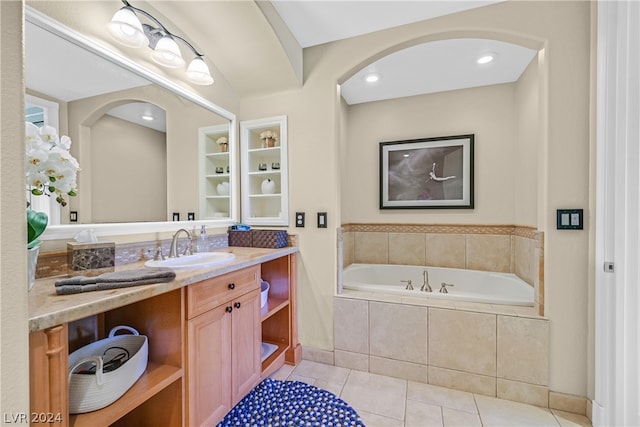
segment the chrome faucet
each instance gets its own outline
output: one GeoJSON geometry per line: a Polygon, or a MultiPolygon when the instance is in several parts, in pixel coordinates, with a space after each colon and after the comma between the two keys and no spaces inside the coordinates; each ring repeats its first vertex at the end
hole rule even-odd
{"type": "Polygon", "coordinates": [[[420,291],[428,292],[432,292],[432,289],[429,283],[429,279],[428,270],[425,269],[423,272],[423,284],[420,289],[420,291]]]}
{"type": "Polygon", "coordinates": [[[441,283],[441,288],[439,292],[442,293],[448,293],[447,287],[452,287],[455,285],[451,284],[447,284],[444,282],[441,283]]]}
{"type": "Polygon", "coordinates": [[[405,289],[408,290],[412,290],[414,289],[412,285],[412,281],[410,280],[401,280],[401,282],[406,283],[408,283],[405,289]]]}
{"type": "Polygon", "coordinates": [[[185,250],[182,255],[190,255],[191,253],[190,247],[191,243],[191,235],[188,230],[184,229],[179,229],[173,236],[170,248],[169,258],[173,258],[178,257],[178,247],[177,249],[178,243],[178,238],[181,232],[185,232],[188,240],[187,246],[185,250]]]}

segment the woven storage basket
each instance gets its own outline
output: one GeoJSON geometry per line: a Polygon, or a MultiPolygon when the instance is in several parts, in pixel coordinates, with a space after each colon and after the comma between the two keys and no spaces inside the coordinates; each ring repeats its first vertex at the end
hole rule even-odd
{"type": "Polygon", "coordinates": [[[230,230],[228,232],[228,246],[251,247],[252,245],[252,235],[253,231],[248,231],[230,230]]]}
{"type": "Polygon", "coordinates": [[[252,247],[269,248],[281,248],[287,246],[287,231],[283,230],[252,230],[253,237],[252,238],[252,247]]]}
{"type": "Polygon", "coordinates": [[[116,326],[110,332],[108,337],[85,346],[69,354],[69,413],[75,414],[93,411],[106,407],[118,399],[136,382],[146,369],[148,361],[148,341],[146,336],[139,335],[138,331],[128,326],[116,326]],[[120,347],[126,349],[130,357],[116,369],[109,372],[103,372],[103,356],[107,350],[115,347],[120,347]],[[95,374],[86,374],[76,373],[83,367],[87,367],[95,364],[95,374]],[[114,335],[119,331],[124,329],[132,333],[125,335],[114,335]]]}

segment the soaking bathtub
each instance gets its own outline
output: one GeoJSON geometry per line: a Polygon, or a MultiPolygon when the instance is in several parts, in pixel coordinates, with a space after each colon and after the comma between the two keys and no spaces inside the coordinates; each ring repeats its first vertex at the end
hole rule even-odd
{"type": "Polygon", "coordinates": [[[449,300],[511,305],[534,306],[534,291],[532,287],[514,274],[436,267],[375,264],[352,264],[343,270],[342,281],[343,289],[347,289],[378,293],[449,300]],[[425,292],[420,290],[423,284],[424,271],[428,271],[428,277],[432,292],[425,292]],[[451,286],[446,287],[448,293],[440,293],[443,282],[451,286]],[[412,282],[413,290],[406,289],[408,280],[412,282]]]}

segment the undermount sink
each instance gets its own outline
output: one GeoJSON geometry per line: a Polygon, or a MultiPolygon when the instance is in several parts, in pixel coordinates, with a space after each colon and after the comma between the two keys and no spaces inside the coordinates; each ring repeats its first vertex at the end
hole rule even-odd
{"type": "Polygon", "coordinates": [[[174,269],[193,269],[210,267],[230,262],[235,259],[235,255],[233,253],[223,252],[204,252],[183,256],[175,258],[169,258],[162,260],[150,260],[145,262],[145,266],[151,268],[166,267],[174,269]]]}

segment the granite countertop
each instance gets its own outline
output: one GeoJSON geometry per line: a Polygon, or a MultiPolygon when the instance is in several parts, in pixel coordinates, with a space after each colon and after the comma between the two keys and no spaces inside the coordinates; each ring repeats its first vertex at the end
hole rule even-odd
{"type": "MultiPolygon", "coordinates": [[[[298,247],[291,246],[279,249],[273,249],[246,247],[231,247],[217,250],[236,254],[235,259],[229,263],[215,267],[204,268],[200,269],[176,270],[176,278],[170,282],[137,286],[126,288],[65,295],[59,295],[55,293],[54,282],[61,277],[38,279],[29,293],[29,331],[34,332],[120,307],[180,288],[207,279],[255,265],[298,252],[298,247]]],[[[144,261],[115,267],[116,271],[129,269],[144,268],[144,261]]]]}

